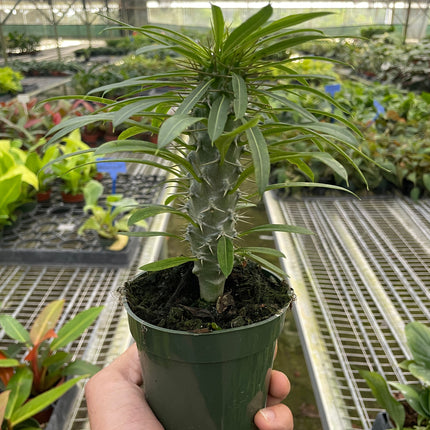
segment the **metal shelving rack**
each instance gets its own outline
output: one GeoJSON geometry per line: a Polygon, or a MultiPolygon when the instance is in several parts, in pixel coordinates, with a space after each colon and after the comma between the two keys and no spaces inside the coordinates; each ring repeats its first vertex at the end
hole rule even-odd
{"type": "MultiPolygon", "coordinates": [[[[84,266],[77,264],[48,265],[14,264],[5,264],[0,261],[0,308],[2,313],[6,313],[15,317],[28,328],[33,322],[42,308],[51,301],[64,298],[65,306],[59,326],[72,318],[79,312],[94,306],[105,306],[96,323],[77,340],[69,346],[69,351],[76,357],[83,358],[102,367],[125,350],[132,340],[127,325],[127,320],[118,291],[125,281],[136,274],[140,266],[156,259],[164,250],[164,238],[156,237],[142,240],[138,250],[130,265],[122,267],[84,266]]],[[[59,400],[53,416],[48,425],[47,430],[76,430],[88,428],[86,408],[83,398],[83,383],[59,400]]],[[[167,230],[168,215],[160,215],[151,220],[150,228],[157,231],[167,230]]],[[[154,169],[135,165],[129,170],[134,174],[142,174],[153,175],[157,173],[154,169]]],[[[172,190],[162,186],[159,191],[153,190],[154,202],[163,200],[172,190]]],[[[0,329],[0,345],[1,349],[13,341],[4,336],[4,332],[0,329]]]]}
{"type": "Polygon", "coordinates": [[[419,321],[429,324],[430,318],[430,200],[424,200],[416,203],[404,198],[372,198],[360,200],[345,198],[313,198],[278,200],[273,194],[267,196],[265,203],[271,222],[301,225],[313,231],[314,235],[286,235],[278,232],[275,236],[277,247],[287,256],[282,262],[298,297],[294,312],[313,385],[324,429],[331,430],[370,429],[378,408],[370,391],[358,371],[364,369],[378,371],[391,381],[414,382],[412,376],[398,369],[398,363],[409,356],[404,333],[404,325],[411,321],[419,321]]]}

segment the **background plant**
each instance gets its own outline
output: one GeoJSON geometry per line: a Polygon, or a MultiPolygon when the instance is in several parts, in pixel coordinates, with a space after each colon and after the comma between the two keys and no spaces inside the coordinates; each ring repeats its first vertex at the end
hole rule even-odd
{"type": "MultiPolygon", "coordinates": [[[[429,103],[430,99],[427,93],[417,94],[398,89],[390,85],[373,84],[365,87],[360,83],[342,79],[338,76],[337,80],[341,82],[340,91],[335,94],[335,99],[349,113],[345,114],[327,100],[322,101],[312,94],[302,97],[294,96],[293,100],[305,108],[319,111],[319,119],[323,121],[332,121],[331,116],[325,116],[327,112],[343,116],[353,122],[361,130],[363,138],[359,146],[362,152],[388,170],[380,169],[351,150],[347,150],[348,154],[360,168],[366,177],[369,189],[378,193],[399,191],[415,200],[430,194],[429,151],[429,103]],[[383,112],[378,112],[374,102],[385,108],[383,112]]],[[[316,159],[310,161],[314,176],[320,181],[347,187],[355,192],[367,191],[367,186],[351,166],[344,166],[348,173],[349,184],[328,165],[320,160],[316,159]]],[[[300,181],[308,180],[309,176],[303,166],[284,163],[277,163],[272,170],[273,181],[288,178],[300,181]]],[[[296,149],[300,151],[314,151],[312,145],[303,141],[297,143],[296,149]]],[[[298,115],[294,112],[282,113],[284,119],[296,120],[298,115]]],[[[297,188],[286,189],[286,193],[301,192],[297,188]]],[[[338,154],[332,153],[334,159],[341,160],[338,154]]]]}
{"type": "Polygon", "coordinates": [[[32,54],[36,52],[41,40],[41,36],[32,35],[28,35],[17,31],[13,31],[8,33],[6,42],[8,51],[12,53],[23,54],[32,54]]]}
{"type": "Polygon", "coordinates": [[[96,172],[95,159],[92,154],[88,151],[89,146],[82,141],[79,129],[72,131],[69,135],[63,138],[61,142],[57,144],[58,149],[61,154],[68,154],[80,152],[77,156],[71,158],[67,158],[63,161],[59,162],[49,163],[46,165],[44,170],[51,168],[56,175],[62,179],[62,183],[61,188],[63,192],[74,195],[82,193],[85,186],[94,176],[96,172]]]}
{"type": "Polygon", "coordinates": [[[0,324],[8,336],[15,341],[8,349],[0,352],[0,387],[2,392],[0,396],[0,420],[3,429],[8,430],[15,428],[19,425],[23,428],[30,429],[40,428],[37,422],[31,417],[53,403],[81,379],[97,372],[100,368],[83,360],[78,359],[74,360],[72,354],[62,350],[70,343],[76,339],[94,322],[101,311],[101,307],[88,309],[79,313],[56,332],[54,331],[62,312],[64,305],[64,300],[58,300],[50,303],[40,312],[29,331],[16,319],[6,314],[0,314],[0,324]],[[72,379],[66,380],[69,376],[80,375],[72,379]]]}
{"type": "Polygon", "coordinates": [[[404,403],[407,403],[417,414],[416,422],[413,428],[416,430],[430,430],[430,424],[430,329],[424,324],[417,322],[413,322],[406,325],[405,332],[409,348],[412,355],[412,359],[401,362],[398,366],[408,371],[419,381],[419,384],[403,384],[396,382],[387,382],[381,375],[376,372],[362,371],[360,372],[365,379],[377,401],[388,413],[390,417],[396,426],[395,430],[403,430],[405,423],[405,412],[404,403]],[[391,394],[388,384],[392,386],[402,394],[403,398],[400,400],[391,394]]]}
{"type": "Polygon", "coordinates": [[[29,196],[29,187],[38,190],[38,181],[36,175],[25,165],[27,156],[25,152],[20,149],[20,141],[0,140],[0,230],[6,225],[11,225],[17,219],[17,212],[20,207],[32,200],[29,196]]]}
{"type": "MultiPolygon", "coordinates": [[[[86,231],[91,230],[96,231],[99,236],[103,238],[117,240],[119,239],[118,233],[129,231],[128,220],[133,209],[137,207],[138,203],[134,198],[123,198],[123,194],[111,194],[106,197],[104,208],[99,201],[103,194],[104,189],[102,183],[91,179],[84,188],[85,205],[83,210],[90,215],[88,217],[78,230],[78,234],[82,234],[86,231]]],[[[129,239],[125,235],[124,238],[129,239]]]]}
{"type": "Polygon", "coordinates": [[[16,93],[22,91],[22,86],[21,82],[24,76],[18,71],[14,70],[10,67],[0,67],[0,93],[16,93]]]}

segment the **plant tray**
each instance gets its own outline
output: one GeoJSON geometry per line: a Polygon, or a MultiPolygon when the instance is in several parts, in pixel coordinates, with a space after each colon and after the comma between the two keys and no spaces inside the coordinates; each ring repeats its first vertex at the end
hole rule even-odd
{"type": "MultiPolygon", "coordinates": [[[[77,231],[87,216],[83,210],[84,203],[67,204],[62,202],[58,188],[54,185],[53,194],[49,202],[45,203],[36,203],[26,212],[22,212],[16,224],[10,228],[4,229],[0,242],[0,263],[8,264],[77,265],[81,266],[108,265],[117,267],[128,266],[134,258],[140,244],[140,238],[131,237],[126,248],[121,251],[113,251],[103,248],[95,232],[90,231],[78,236],[77,231]]],[[[159,191],[162,187],[165,177],[153,175],[139,175],[119,174],[116,180],[116,192],[135,199],[140,203],[156,202],[159,191]]],[[[109,192],[112,188],[112,180],[106,174],[102,181],[105,190],[109,192]]]]}

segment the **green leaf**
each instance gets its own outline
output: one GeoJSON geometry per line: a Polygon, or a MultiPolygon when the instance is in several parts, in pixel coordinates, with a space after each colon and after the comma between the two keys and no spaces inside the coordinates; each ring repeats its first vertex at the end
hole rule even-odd
{"type": "Polygon", "coordinates": [[[424,384],[430,386],[430,368],[420,365],[414,363],[410,363],[408,367],[408,369],[411,373],[412,375],[418,379],[424,384]]]}
{"type": "Polygon", "coordinates": [[[405,332],[407,340],[408,346],[416,363],[424,366],[430,369],[430,328],[422,323],[418,322],[410,322],[405,327],[405,332]]]}
{"type": "Polygon", "coordinates": [[[246,133],[250,150],[252,156],[255,174],[255,177],[259,193],[263,194],[269,181],[270,169],[270,159],[267,144],[261,131],[258,126],[246,130],[246,133]]]}
{"type": "Polygon", "coordinates": [[[365,370],[361,370],[360,373],[370,388],[374,396],[382,408],[386,410],[391,419],[395,422],[398,430],[402,430],[404,425],[405,417],[405,411],[403,407],[391,394],[386,382],[382,376],[375,372],[370,372],[365,370]]]}
{"type": "Polygon", "coordinates": [[[57,387],[51,389],[43,393],[32,399],[16,410],[14,412],[11,418],[11,425],[15,426],[20,423],[33,416],[37,413],[41,411],[52,404],[59,398],[63,395],[79,381],[84,377],[80,376],[65,382],[57,387]]]}
{"type": "Polygon", "coordinates": [[[99,371],[100,371],[100,367],[81,359],[77,359],[71,363],[64,369],[63,374],[66,376],[72,376],[76,375],[79,376],[83,375],[91,377],[99,371]]]}
{"type": "Polygon", "coordinates": [[[0,359],[0,368],[16,367],[20,366],[20,362],[18,360],[10,358],[5,358],[7,359],[0,359]]]}
{"type": "Polygon", "coordinates": [[[267,191],[284,188],[305,187],[316,187],[332,189],[349,193],[357,197],[353,192],[343,187],[338,186],[329,184],[309,182],[286,182],[284,183],[274,184],[270,185],[266,188],[266,192],[267,191]]]}
{"type": "Polygon", "coordinates": [[[27,331],[21,323],[11,316],[4,314],[0,316],[0,324],[5,332],[10,338],[27,345],[31,345],[31,341],[29,332],[27,331]]]}
{"type": "Polygon", "coordinates": [[[170,237],[182,240],[183,238],[177,235],[161,231],[139,231],[135,232],[122,232],[119,234],[131,237],[157,237],[159,236],[170,237]]]}
{"type": "Polygon", "coordinates": [[[411,386],[403,384],[392,382],[390,384],[402,393],[405,399],[410,406],[417,412],[421,415],[425,417],[427,414],[426,408],[422,408],[421,401],[420,392],[416,390],[411,386]]]}
{"type": "Polygon", "coordinates": [[[16,410],[30,397],[33,380],[33,374],[31,370],[27,367],[23,367],[18,369],[17,369],[16,373],[12,376],[7,386],[7,390],[10,390],[9,400],[6,408],[5,415],[5,419],[10,419],[16,410]]]}
{"type": "Polygon", "coordinates": [[[225,24],[223,14],[221,8],[213,4],[211,4],[212,17],[212,21],[213,31],[215,43],[215,49],[218,50],[222,43],[224,36],[224,30],[225,24]]]}
{"type": "Polygon", "coordinates": [[[22,180],[22,175],[20,174],[9,178],[2,177],[0,183],[0,208],[6,208],[8,204],[15,201],[19,198],[21,190],[22,180]]]}
{"type": "Polygon", "coordinates": [[[260,254],[258,253],[269,255],[280,258],[285,258],[285,255],[281,252],[277,250],[272,248],[262,247],[243,247],[238,249],[237,248],[236,253],[245,255],[249,253],[256,254],[254,253],[260,254]]]}
{"type": "Polygon", "coordinates": [[[320,161],[325,164],[329,167],[338,175],[348,183],[348,174],[344,166],[334,158],[331,154],[327,153],[315,153],[312,157],[320,161]]]}
{"type": "Polygon", "coordinates": [[[271,232],[277,231],[282,232],[290,233],[305,234],[314,234],[313,232],[303,227],[290,225],[280,224],[267,224],[251,228],[246,231],[240,233],[239,236],[241,237],[252,233],[271,232]]]}
{"type": "Polygon", "coordinates": [[[264,267],[273,272],[277,274],[281,277],[283,278],[287,278],[288,276],[284,271],[277,266],[273,264],[267,260],[253,253],[248,253],[248,257],[262,265],[264,267]]]}
{"type": "Polygon", "coordinates": [[[424,174],[423,175],[423,182],[425,187],[429,192],[430,190],[430,173],[426,173],[424,174]]]}
{"type": "Polygon", "coordinates": [[[206,82],[203,81],[192,90],[179,106],[174,114],[180,116],[189,114],[189,113],[193,108],[203,97],[206,93],[213,82],[213,79],[206,82]]]}
{"type": "Polygon", "coordinates": [[[188,116],[184,114],[180,115],[176,114],[169,118],[161,125],[159,134],[158,139],[158,147],[163,148],[166,146],[179,136],[189,127],[202,119],[188,116]]]}
{"type": "Polygon", "coordinates": [[[58,331],[57,336],[50,345],[51,352],[64,347],[79,337],[96,319],[102,310],[104,308],[103,307],[96,307],[85,310],[77,314],[73,319],[69,321],[58,331]]]}
{"type": "Polygon", "coordinates": [[[181,211],[170,206],[164,205],[149,205],[149,206],[136,210],[130,217],[128,221],[128,225],[130,226],[141,220],[158,215],[158,214],[165,213],[175,214],[184,218],[189,222],[192,222],[191,218],[184,212],[181,211]]]}
{"type": "Polygon", "coordinates": [[[228,277],[231,273],[233,268],[234,262],[234,249],[233,242],[229,238],[225,236],[221,236],[217,244],[217,259],[221,270],[225,277],[228,277]]]}
{"type": "Polygon", "coordinates": [[[235,29],[231,33],[226,40],[223,47],[225,53],[228,54],[238,45],[240,46],[240,42],[242,41],[268,21],[272,14],[273,10],[270,4],[260,9],[260,10],[245,21],[235,29]]]}
{"type": "Polygon", "coordinates": [[[269,24],[257,32],[256,34],[259,38],[268,36],[279,31],[302,23],[310,20],[332,14],[332,12],[311,12],[309,13],[292,14],[277,20],[269,24]]]}
{"type": "Polygon", "coordinates": [[[246,85],[244,79],[240,76],[232,72],[232,84],[234,96],[234,111],[237,119],[242,119],[246,113],[248,104],[248,97],[246,85]]]}
{"type": "Polygon", "coordinates": [[[327,39],[328,37],[327,35],[305,35],[293,37],[271,44],[261,49],[256,52],[255,56],[260,59],[281,52],[285,52],[285,50],[295,47],[304,43],[309,42],[320,39],[327,39]]]}
{"type": "Polygon", "coordinates": [[[185,263],[198,260],[196,258],[190,257],[173,257],[151,263],[145,264],[139,268],[140,270],[149,271],[147,272],[162,270],[178,266],[185,263]]]}
{"type": "Polygon", "coordinates": [[[256,117],[231,131],[227,133],[222,134],[214,143],[221,155],[221,160],[224,160],[226,154],[230,145],[237,136],[244,132],[248,129],[253,127],[257,125],[260,119],[260,118],[256,117]]]}
{"type": "Polygon", "coordinates": [[[128,104],[117,111],[113,115],[112,123],[113,127],[117,127],[119,125],[123,123],[128,119],[135,115],[142,114],[145,110],[157,105],[162,102],[171,100],[171,97],[162,97],[157,96],[153,97],[147,97],[142,99],[138,99],[136,102],[128,104]]]}
{"type": "Polygon", "coordinates": [[[208,132],[209,136],[213,142],[223,133],[227,120],[229,112],[230,103],[230,99],[226,95],[222,94],[215,100],[210,110],[208,118],[208,132]]]}

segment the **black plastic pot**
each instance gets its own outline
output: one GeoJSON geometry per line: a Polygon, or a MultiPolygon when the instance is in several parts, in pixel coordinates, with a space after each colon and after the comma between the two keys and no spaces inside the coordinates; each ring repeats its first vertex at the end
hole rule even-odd
{"type": "Polygon", "coordinates": [[[253,422],[253,417],[258,410],[265,406],[276,341],[282,331],[287,307],[267,320],[247,326],[201,334],[164,329],[147,323],[138,318],[125,303],[129,318],[129,327],[138,347],[143,373],[145,394],[149,404],[166,430],[248,430],[256,428],[253,422]]]}
{"type": "Polygon", "coordinates": [[[383,412],[379,412],[372,426],[372,430],[384,430],[393,429],[392,425],[390,422],[388,415],[384,410],[383,412]]]}

